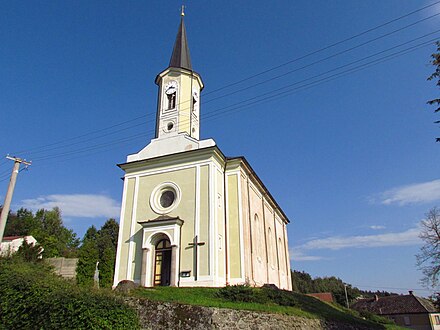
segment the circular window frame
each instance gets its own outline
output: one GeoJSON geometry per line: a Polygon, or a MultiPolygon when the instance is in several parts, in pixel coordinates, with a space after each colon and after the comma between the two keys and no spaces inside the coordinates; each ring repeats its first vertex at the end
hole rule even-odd
{"type": "Polygon", "coordinates": [[[181,198],[181,191],[177,184],[173,182],[165,182],[155,187],[151,194],[150,199],[150,206],[155,213],[163,215],[168,213],[175,209],[179,205],[181,198]],[[162,194],[167,191],[173,191],[175,198],[171,205],[168,207],[163,207],[160,202],[162,194]]]}
{"type": "Polygon", "coordinates": [[[176,119],[172,118],[173,119],[168,119],[164,121],[162,127],[162,131],[165,133],[171,133],[176,131],[176,119]],[[169,126],[172,125],[171,129],[169,129],[169,126]]]}

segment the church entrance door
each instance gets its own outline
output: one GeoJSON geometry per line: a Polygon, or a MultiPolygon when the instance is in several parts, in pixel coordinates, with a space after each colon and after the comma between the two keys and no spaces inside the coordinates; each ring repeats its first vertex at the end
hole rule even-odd
{"type": "Polygon", "coordinates": [[[155,247],[155,258],[154,281],[154,286],[169,286],[171,278],[171,258],[172,250],[170,242],[167,238],[159,240],[155,247]]]}

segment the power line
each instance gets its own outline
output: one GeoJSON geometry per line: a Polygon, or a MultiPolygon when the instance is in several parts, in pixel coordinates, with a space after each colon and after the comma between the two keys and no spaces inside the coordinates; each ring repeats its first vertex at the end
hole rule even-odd
{"type": "MultiPolygon", "coordinates": [[[[25,150],[22,150],[16,153],[26,153],[34,150],[52,146],[57,145],[66,141],[68,141],[80,138],[94,134],[107,130],[120,126],[121,126],[127,123],[139,120],[145,118],[145,115],[144,115],[116,124],[97,130],[92,131],[76,136],[70,138],[64,139],[60,141],[45,145],[25,150]]],[[[138,126],[141,124],[137,124],[133,126],[130,127],[138,126]]]]}
{"type": "MultiPolygon", "coordinates": [[[[40,151],[37,151],[33,153],[31,153],[32,156],[43,153],[49,151],[76,145],[86,142],[90,141],[92,139],[89,139],[85,141],[80,141],[62,145],[60,146],[53,147],[48,149],[44,149],[40,151]]],[[[96,139],[116,134],[129,129],[136,127],[145,125],[145,122],[144,122],[134,125],[121,129],[115,131],[100,135],[93,139],[96,139]]]]}
{"type": "MultiPolygon", "coordinates": [[[[410,16],[416,13],[440,3],[439,1],[433,3],[396,18],[364,31],[355,35],[332,44],[302,56],[265,70],[241,80],[224,86],[215,90],[205,93],[205,96],[238,84],[282,67],[313,55],[338,45],[354,39],[378,29],[410,16]]],[[[76,136],[58,141],[50,144],[19,151],[19,153],[25,153],[61,144],[73,140],[92,135],[138,120],[145,117],[144,115],[123,122],[76,136]]],[[[440,14],[438,13],[425,18],[408,25],[367,42],[338,53],[339,54],[350,51],[361,46],[397,32],[434,17],[440,14]]],[[[251,88],[251,87],[246,87],[246,88],[218,97],[205,101],[206,104],[213,101],[216,99],[225,97],[239,92],[251,88]]],[[[253,87],[281,77],[287,74],[284,74],[280,76],[271,78],[267,80],[251,86],[253,87]]],[[[305,68],[305,67],[289,72],[291,73],[305,68]]],[[[308,66],[321,62],[317,61],[309,65],[308,66]]],[[[337,57],[336,53],[330,57],[337,57]]],[[[128,129],[134,126],[130,126],[125,129],[128,129]]]]}
{"type": "MultiPolygon", "coordinates": [[[[366,57],[360,60],[357,60],[350,63],[317,75],[302,80],[276,89],[245,100],[236,103],[227,107],[218,109],[211,112],[216,112],[216,114],[221,113],[220,111],[249,101],[254,99],[258,100],[255,101],[243,106],[253,105],[261,101],[273,99],[277,96],[284,96],[291,95],[284,91],[279,91],[293,86],[321,76],[342,68],[346,67],[381,53],[388,51],[390,49],[371,55],[366,57]],[[266,95],[271,95],[262,99],[258,99],[266,95]],[[276,92],[276,94],[272,95],[273,93],[276,92]]],[[[437,37],[421,44],[409,48],[406,50],[411,50],[419,47],[428,45],[437,40],[437,37]]],[[[384,57],[382,59],[391,56],[395,57],[402,55],[405,50],[403,50],[384,57]]],[[[361,65],[360,67],[373,63],[381,59],[378,59],[361,65]]],[[[414,41],[415,40],[390,48],[393,49],[414,41]]],[[[344,73],[350,71],[354,69],[349,69],[343,72],[344,73]]],[[[329,77],[332,77],[342,73],[338,73],[336,74],[329,77]]],[[[240,107],[236,107],[231,110],[239,108],[240,107]]],[[[440,32],[439,30],[434,33],[440,32]]],[[[303,85],[298,88],[304,87],[303,85]]],[[[297,88],[291,90],[297,90],[297,88]]],[[[328,77],[324,79],[328,79],[328,77]]]]}
{"type": "Polygon", "coordinates": [[[38,160],[46,160],[59,157],[60,156],[70,155],[72,154],[95,150],[104,147],[112,145],[124,143],[141,137],[145,137],[145,133],[141,133],[134,136],[131,136],[121,140],[117,140],[113,141],[85,147],[81,149],[75,150],[68,152],[59,153],[38,158],[37,158],[33,161],[38,160]]]}
{"type": "Polygon", "coordinates": [[[213,98],[204,102],[207,103],[232,95],[252,88],[275,80],[301,70],[315,65],[344,54],[351,51],[381,39],[389,36],[396,33],[420,23],[440,15],[440,13],[437,13],[408,25],[395,30],[357,45],[336,53],[325,57],[327,58],[318,60],[303,66],[299,68],[294,69],[273,77],[254,84],[238,90],[213,98]]]}
{"type": "Polygon", "coordinates": [[[262,75],[303,59],[311,56],[328,49],[341,44],[359,37],[368,33],[376,30],[393,23],[402,19],[410,16],[416,13],[440,3],[440,0],[433,3],[391,20],[357,34],[332,44],[311,52],[307,54],[270,68],[235,82],[206,93],[205,96],[227,88],[241,83],[262,75]]]}
{"type": "MultiPolygon", "coordinates": [[[[288,88],[310,80],[351,65],[394,49],[439,32],[440,30],[437,30],[398,45],[365,57],[360,59],[314,76],[282,87],[239,102],[228,106],[210,111],[202,115],[202,119],[217,117],[224,113],[231,112],[237,109],[247,107],[275,97],[279,95],[282,97],[286,92],[281,91],[288,88]],[[262,99],[263,96],[270,95],[275,92],[277,92],[276,94],[262,99]],[[255,99],[259,100],[246,104],[246,103],[255,99]],[[236,107],[239,105],[245,103],[244,107],[236,107]],[[225,110],[232,107],[232,109],[225,111],[225,110]]],[[[80,141],[41,150],[30,154],[34,157],[34,155],[43,153],[49,151],[76,145],[91,141],[91,138],[84,141],[80,141]]],[[[143,122],[111,132],[99,135],[93,139],[96,139],[115,134],[122,131],[125,131],[134,127],[140,126],[146,124],[143,122]]],[[[38,161],[51,156],[51,154],[34,159],[38,161]]],[[[101,146],[106,146],[107,142],[93,147],[93,150],[101,146]]],[[[132,121],[130,120],[111,127],[116,127],[132,121]]],[[[73,152],[62,153],[59,155],[71,154],[73,152]]],[[[302,89],[311,84],[306,84],[308,85],[298,87],[302,89]]],[[[99,132],[109,129],[105,128],[95,132],[99,132]]],[[[135,138],[139,137],[143,134],[136,134],[135,138]]],[[[77,152],[83,152],[84,148],[76,151],[77,152]]],[[[119,139],[116,143],[121,143],[119,139]]],[[[140,116],[136,119],[142,118],[140,116]]],[[[129,139],[133,141],[133,138],[129,139]]],[[[285,94],[290,95],[291,93],[285,94]]],[[[87,135],[85,134],[81,136],[87,135]]]]}
{"type": "MultiPolygon", "coordinates": [[[[209,120],[227,113],[234,112],[237,110],[242,110],[250,106],[277,98],[287,96],[298,90],[308,87],[312,87],[327,81],[332,80],[342,75],[352,72],[359,71],[359,69],[379,63],[385,59],[389,59],[404,55],[407,52],[417,48],[417,47],[424,46],[432,42],[437,39],[433,39],[418,45],[409,48],[405,50],[394,53],[358,66],[332,75],[323,79],[303,85],[286,92],[279,92],[273,95],[268,96],[262,99],[258,99],[242,106],[231,107],[259,97],[256,97],[242,101],[225,108],[212,111],[206,116],[203,118],[209,120]]],[[[44,160],[61,156],[84,152],[94,150],[111,145],[115,143],[119,144],[124,142],[131,141],[137,138],[145,136],[144,132],[133,136],[131,136],[123,140],[117,140],[107,143],[92,146],[69,152],[51,155],[44,157],[37,158],[36,160],[44,160]]],[[[293,84],[293,85],[313,79],[335,70],[331,70],[326,72],[293,84]]],[[[265,94],[273,93],[274,91],[265,94]]],[[[351,65],[355,62],[348,64],[351,65]]],[[[183,125],[186,122],[182,122],[183,125]]],[[[396,48],[396,46],[391,48],[396,48]]],[[[348,66],[346,65],[341,67],[348,66]]]]}
{"type": "Polygon", "coordinates": [[[8,174],[9,177],[10,169],[7,169],[2,172],[0,172],[0,176],[4,175],[5,173],[9,173],[8,174]]]}
{"type": "MultiPolygon", "coordinates": [[[[208,114],[203,117],[204,120],[217,119],[216,117],[238,110],[242,110],[248,107],[259,103],[266,102],[275,98],[281,98],[303,89],[313,87],[317,85],[360,70],[393,58],[401,56],[409,52],[432,43],[436,38],[394,53],[382,57],[346,70],[329,76],[300,86],[283,92],[279,92],[279,89],[268,92],[256,97],[251,98],[234,104],[227,107],[208,112],[208,114]],[[256,98],[256,100],[238,107],[237,105],[248,102],[256,98]],[[260,97],[270,95],[263,98],[260,97]]],[[[86,147],[81,149],[75,150],[68,152],[49,155],[35,159],[41,161],[62,156],[86,152],[109,146],[115,144],[121,144],[141,137],[145,137],[146,133],[140,133],[126,138],[122,140],[118,139],[110,142],[86,147]]],[[[424,37],[440,31],[439,30],[423,36],[422,36],[380,52],[365,57],[361,59],[303,80],[283,87],[283,89],[320,77],[329,73],[365,60],[365,59],[373,57],[388,51],[402,46],[424,37]]],[[[146,132],[150,133],[154,130],[151,130],[146,132]]]]}

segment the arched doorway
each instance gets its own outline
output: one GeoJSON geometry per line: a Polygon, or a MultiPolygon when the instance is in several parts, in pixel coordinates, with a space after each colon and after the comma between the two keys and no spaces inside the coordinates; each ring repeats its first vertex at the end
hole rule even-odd
{"type": "Polygon", "coordinates": [[[154,280],[154,286],[170,286],[171,280],[171,267],[172,249],[171,244],[169,239],[163,236],[155,245],[155,249],[154,280]]]}

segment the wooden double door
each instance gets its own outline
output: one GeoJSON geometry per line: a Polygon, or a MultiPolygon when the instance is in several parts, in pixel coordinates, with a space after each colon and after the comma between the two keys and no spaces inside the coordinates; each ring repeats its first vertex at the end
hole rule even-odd
{"type": "Polygon", "coordinates": [[[161,240],[156,244],[155,249],[155,258],[154,281],[154,286],[170,286],[171,278],[171,268],[172,250],[171,245],[169,240],[165,238],[161,240]]]}

